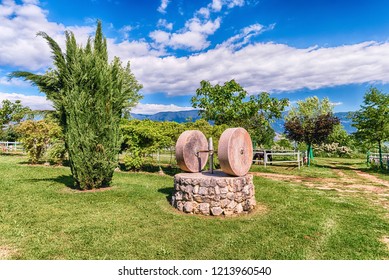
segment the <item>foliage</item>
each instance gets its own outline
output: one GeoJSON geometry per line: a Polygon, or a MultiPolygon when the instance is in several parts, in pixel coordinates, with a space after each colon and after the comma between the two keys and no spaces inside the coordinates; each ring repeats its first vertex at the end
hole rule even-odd
{"type": "Polygon", "coordinates": [[[110,64],[108,60],[107,43],[103,36],[101,22],[98,22],[94,40],[88,39],[86,47],[78,46],[74,34],[70,32],[65,32],[66,40],[66,50],[64,54],[60,47],[50,36],[43,32],[37,33],[46,40],[52,50],[54,69],[49,69],[43,76],[26,72],[13,72],[12,77],[22,77],[38,86],[40,90],[46,94],[48,99],[52,101],[65,136],[66,147],[68,151],[71,170],[77,187],[84,189],[91,189],[109,186],[113,175],[114,170],[117,166],[117,155],[119,151],[120,140],[119,125],[121,117],[141,98],[138,92],[141,87],[130,70],[130,66],[123,67],[119,58],[115,57],[110,64]]]}
{"type": "Polygon", "coordinates": [[[269,94],[264,92],[258,95],[250,95],[234,80],[228,81],[221,85],[217,84],[213,87],[209,81],[202,80],[199,87],[196,91],[196,95],[190,99],[194,108],[200,108],[200,113],[203,118],[208,121],[214,121],[216,125],[224,124],[230,127],[243,127],[249,131],[254,143],[259,144],[268,144],[272,142],[275,134],[270,125],[273,119],[281,117],[281,113],[288,104],[288,99],[283,99],[279,100],[275,98],[271,98],[269,94]]]}
{"type": "Polygon", "coordinates": [[[62,165],[66,159],[67,158],[67,154],[64,141],[61,139],[59,139],[53,142],[48,148],[46,152],[46,160],[50,162],[52,164],[62,165]]]}
{"type": "Polygon", "coordinates": [[[371,88],[365,93],[364,100],[364,105],[361,105],[361,109],[354,113],[353,126],[357,128],[357,132],[355,134],[356,138],[363,141],[374,143],[378,146],[380,161],[380,166],[383,170],[382,147],[383,142],[389,140],[389,95],[382,92],[375,88],[371,88]]]}
{"type": "Polygon", "coordinates": [[[318,97],[314,97],[309,97],[303,101],[298,101],[296,107],[292,107],[287,116],[286,115],[285,130],[286,137],[294,141],[306,143],[307,147],[308,158],[311,158],[311,149],[313,144],[319,144],[324,142],[333,131],[335,126],[339,124],[339,120],[332,112],[332,105],[327,97],[320,101],[318,97]]]}
{"type": "Polygon", "coordinates": [[[18,136],[15,130],[14,126],[20,123],[25,117],[30,117],[32,112],[29,107],[23,106],[20,100],[17,100],[14,102],[6,99],[2,101],[0,112],[0,139],[7,141],[17,141],[18,136]]]}
{"type": "Polygon", "coordinates": [[[279,151],[286,150],[294,150],[294,147],[292,143],[286,138],[282,138],[280,139],[274,143],[274,145],[270,148],[273,150],[279,151]]]}
{"type": "Polygon", "coordinates": [[[138,147],[134,146],[126,152],[126,153],[123,160],[126,168],[126,170],[133,170],[135,171],[140,170],[143,165],[144,161],[144,159],[141,154],[141,149],[138,147]]]}
{"type": "Polygon", "coordinates": [[[319,145],[314,145],[314,148],[316,152],[316,155],[323,157],[344,157],[349,158],[352,156],[352,152],[353,152],[351,148],[347,146],[340,146],[340,144],[336,142],[332,142],[334,143],[322,143],[319,145]]]}
{"type": "Polygon", "coordinates": [[[325,143],[337,143],[341,146],[352,146],[354,141],[353,137],[347,133],[342,124],[338,123],[340,124],[335,125],[333,130],[326,140],[325,139],[325,143]]]}
{"type": "Polygon", "coordinates": [[[37,163],[42,160],[44,155],[50,144],[55,142],[53,141],[61,136],[61,128],[56,123],[52,121],[44,120],[36,121],[28,120],[23,122],[17,127],[17,131],[20,133],[21,137],[20,141],[22,142],[24,148],[27,152],[30,163],[37,163]]]}
{"type": "Polygon", "coordinates": [[[212,137],[215,149],[217,149],[219,139],[221,135],[227,127],[226,125],[211,125],[206,121],[202,119],[195,121],[181,124],[174,122],[160,122],[148,120],[122,120],[121,124],[122,136],[122,151],[126,152],[124,161],[125,162],[126,169],[134,170],[138,170],[150,160],[152,155],[162,150],[168,150],[173,151],[178,138],[183,131],[188,130],[199,130],[204,133],[207,139],[212,137]]]}

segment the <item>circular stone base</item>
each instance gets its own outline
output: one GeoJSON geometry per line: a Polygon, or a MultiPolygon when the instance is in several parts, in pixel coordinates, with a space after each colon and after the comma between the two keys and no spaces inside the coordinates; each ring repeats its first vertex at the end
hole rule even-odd
{"type": "Polygon", "coordinates": [[[215,171],[214,174],[208,172],[196,173],[181,173],[174,176],[174,188],[171,201],[172,205],[179,210],[188,213],[219,216],[223,214],[226,216],[230,216],[234,214],[238,214],[251,211],[256,206],[255,195],[255,189],[253,183],[253,176],[249,174],[239,177],[232,177],[220,171],[215,171]]]}

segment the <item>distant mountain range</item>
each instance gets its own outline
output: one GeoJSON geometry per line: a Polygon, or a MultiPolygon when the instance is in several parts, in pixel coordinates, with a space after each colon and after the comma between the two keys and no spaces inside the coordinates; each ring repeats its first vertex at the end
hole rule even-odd
{"type": "MultiPolygon", "coordinates": [[[[152,115],[142,114],[130,114],[135,119],[143,120],[147,119],[155,121],[173,121],[179,123],[187,122],[191,121],[195,121],[199,119],[198,110],[190,110],[188,111],[166,112],[160,112],[152,115]]],[[[352,120],[347,117],[353,112],[338,112],[334,114],[336,115],[340,120],[345,129],[349,134],[355,132],[356,130],[352,125],[352,120]]],[[[284,118],[278,119],[272,124],[272,126],[276,133],[281,134],[284,132],[284,118]]],[[[287,113],[288,112],[283,112],[283,118],[287,113]]]]}

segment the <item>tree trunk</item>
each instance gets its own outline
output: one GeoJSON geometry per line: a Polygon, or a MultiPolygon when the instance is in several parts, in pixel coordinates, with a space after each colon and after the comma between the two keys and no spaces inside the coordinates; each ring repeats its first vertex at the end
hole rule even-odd
{"type": "Polygon", "coordinates": [[[310,166],[312,155],[312,144],[310,143],[308,143],[307,150],[307,165],[310,166]]]}

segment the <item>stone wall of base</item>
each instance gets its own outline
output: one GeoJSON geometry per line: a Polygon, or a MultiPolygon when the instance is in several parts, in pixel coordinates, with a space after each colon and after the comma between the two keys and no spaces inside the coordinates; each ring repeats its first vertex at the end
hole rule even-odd
{"type": "Polygon", "coordinates": [[[229,216],[251,211],[256,206],[255,195],[255,188],[253,182],[253,176],[249,174],[239,177],[233,177],[225,174],[219,171],[212,174],[206,172],[200,173],[181,173],[174,176],[174,190],[172,195],[171,204],[180,211],[187,213],[218,216],[221,215],[229,216]]]}

